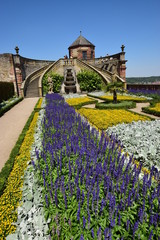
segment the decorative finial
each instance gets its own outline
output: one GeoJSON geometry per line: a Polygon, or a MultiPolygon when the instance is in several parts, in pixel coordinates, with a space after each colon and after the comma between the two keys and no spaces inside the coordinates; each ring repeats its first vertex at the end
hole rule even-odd
{"type": "Polygon", "coordinates": [[[123,53],[124,51],[125,45],[124,47],[123,43],[121,47],[122,51],[123,53]]]}
{"type": "Polygon", "coordinates": [[[82,32],[83,31],[80,31],[80,37],[82,32]]]}
{"type": "Polygon", "coordinates": [[[15,48],[15,49],[17,56],[19,53],[19,49],[17,45],[15,48]]]}

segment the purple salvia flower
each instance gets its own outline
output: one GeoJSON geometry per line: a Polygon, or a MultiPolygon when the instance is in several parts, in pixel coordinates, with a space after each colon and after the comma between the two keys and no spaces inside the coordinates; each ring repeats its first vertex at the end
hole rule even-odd
{"type": "Polygon", "coordinates": [[[103,240],[107,240],[108,232],[108,230],[110,229],[106,228],[105,227],[104,234],[105,239],[103,240]]]}
{"type": "Polygon", "coordinates": [[[45,171],[43,169],[43,175],[44,185],[45,187],[45,171]]]}
{"type": "Polygon", "coordinates": [[[91,231],[91,235],[94,240],[94,229],[92,227],[91,231]]]}
{"type": "Polygon", "coordinates": [[[100,226],[97,232],[97,234],[98,240],[101,239],[101,228],[100,226]]]}
{"type": "Polygon", "coordinates": [[[60,236],[60,232],[59,227],[57,227],[56,232],[57,236],[59,237],[60,236]]]}
{"type": "Polygon", "coordinates": [[[121,223],[121,215],[119,213],[118,222],[119,227],[121,223]]]}
{"type": "Polygon", "coordinates": [[[137,231],[139,223],[140,222],[136,221],[133,228],[133,236],[135,236],[135,232],[137,231]]]}
{"type": "Polygon", "coordinates": [[[143,211],[141,207],[138,213],[139,220],[142,224],[143,220],[143,211]]]}
{"type": "Polygon", "coordinates": [[[77,220],[80,221],[80,202],[79,202],[77,214],[77,220]]]}
{"type": "Polygon", "coordinates": [[[126,226],[127,232],[129,230],[130,220],[127,220],[126,226]]]}
{"type": "Polygon", "coordinates": [[[31,159],[32,166],[33,164],[34,169],[36,169],[36,166],[34,161],[32,160],[31,159]]]}
{"type": "Polygon", "coordinates": [[[85,196],[84,191],[82,190],[81,203],[81,205],[83,205],[85,196]]]}
{"type": "Polygon", "coordinates": [[[57,191],[55,191],[55,195],[54,196],[56,207],[58,207],[58,200],[57,195],[57,191]]]}
{"type": "Polygon", "coordinates": [[[46,193],[45,198],[45,199],[47,207],[49,206],[48,197],[46,193]]]}
{"type": "Polygon", "coordinates": [[[86,224],[86,220],[84,216],[83,217],[83,228],[85,228],[86,224]]]}
{"type": "Polygon", "coordinates": [[[81,192],[79,186],[77,189],[77,202],[80,198],[80,194],[81,192]]]}
{"type": "Polygon", "coordinates": [[[149,237],[149,239],[147,240],[152,240],[153,232],[153,230],[151,230],[149,237]]]}
{"type": "Polygon", "coordinates": [[[46,173],[48,176],[49,172],[49,168],[47,163],[46,165],[46,173]]]}
{"type": "Polygon", "coordinates": [[[65,200],[65,209],[67,209],[67,198],[66,193],[64,198],[65,200]]]}
{"type": "Polygon", "coordinates": [[[84,240],[83,234],[82,236],[81,234],[80,240],[84,240]]]}
{"type": "Polygon", "coordinates": [[[55,233],[55,229],[53,225],[52,231],[53,237],[55,233]]]}

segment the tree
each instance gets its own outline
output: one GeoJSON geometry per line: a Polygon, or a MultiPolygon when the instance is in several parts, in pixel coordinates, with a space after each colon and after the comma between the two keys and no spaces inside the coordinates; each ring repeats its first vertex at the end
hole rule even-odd
{"type": "Polygon", "coordinates": [[[124,83],[122,82],[118,82],[116,77],[117,76],[113,75],[112,80],[113,81],[106,86],[106,91],[109,91],[113,93],[113,103],[117,103],[117,92],[124,92],[124,83]]]}

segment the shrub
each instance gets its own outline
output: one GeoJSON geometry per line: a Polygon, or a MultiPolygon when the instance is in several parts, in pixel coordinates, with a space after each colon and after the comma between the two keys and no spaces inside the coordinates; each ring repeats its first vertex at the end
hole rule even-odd
{"type": "Polygon", "coordinates": [[[22,98],[24,97],[19,97],[21,98],[18,98],[14,101],[13,101],[10,103],[1,108],[0,109],[0,117],[6,112],[8,111],[17,104],[24,99],[22,98]]]}
{"type": "Polygon", "coordinates": [[[0,102],[3,102],[1,101],[6,100],[12,97],[13,97],[14,93],[14,86],[12,82],[0,82],[0,102]]]}
{"type": "Polygon", "coordinates": [[[104,103],[96,103],[96,108],[103,109],[127,109],[134,108],[136,107],[136,103],[131,101],[118,101],[116,104],[112,103],[102,102],[104,103]]]}
{"type": "Polygon", "coordinates": [[[96,90],[101,90],[102,82],[102,78],[96,73],[92,71],[89,71],[83,70],[77,74],[77,79],[80,85],[80,87],[81,91],[85,91],[90,92],[96,90]]]}
{"type": "Polygon", "coordinates": [[[60,92],[60,90],[62,83],[64,79],[64,77],[58,74],[53,72],[48,72],[50,73],[45,74],[42,80],[43,94],[46,94],[49,90],[48,77],[51,77],[52,78],[53,88],[53,92],[58,93],[60,92]]]}
{"type": "Polygon", "coordinates": [[[151,102],[149,107],[143,107],[142,110],[143,112],[157,116],[160,116],[160,102],[154,101],[151,102]]]}

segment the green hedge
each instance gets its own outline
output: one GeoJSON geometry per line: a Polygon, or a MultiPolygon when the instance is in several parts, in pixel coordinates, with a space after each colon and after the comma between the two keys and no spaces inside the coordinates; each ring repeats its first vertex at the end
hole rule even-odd
{"type": "Polygon", "coordinates": [[[0,103],[5,100],[7,100],[12,97],[14,96],[14,86],[13,82],[0,82],[0,103]]]}
{"type": "Polygon", "coordinates": [[[0,196],[2,195],[7,183],[7,178],[8,180],[9,175],[12,170],[14,163],[14,161],[16,157],[19,153],[19,151],[25,137],[26,133],[27,132],[29,128],[35,113],[35,111],[33,111],[30,116],[22,131],[22,132],[19,137],[13,149],[12,150],[8,160],[5,164],[0,173],[0,196]]]}
{"type": "Polygon", "coordinates": [[[72,107],[76,108],[74,109],[79,109],[83,106],[90,104],[95,104],[99,101],[97,100],[93,100],[95,101],[92,100],[90,101],[88,101],[84,103],[81,103],[77,105],[72,105],[72,107]]]}
{"type": "Polygon", "coordinates": [[[89,71],[83,70],[77,74],[77,79],[80,86],[81,91],[85,91],[89,92],[97,90],[101,90],[102,86],[102,78],[96,73],[92,71],[89,71]]]}
{"type": "Polygon", "coordinates": [[[158,101],[153,101],[151,102],[149,107],[143,107],[142,110],[143,112],[154,115],[160,117],[160,112],[156,111],[157,110],[149,109],[155,107],[156,103],[160,102],[158,101]]]}
{"type": "Polygon", "coordinates": [[[119,101],[115,104],[116,103],[106,103],[108,102],[100,103],[96,103],[96,108],[101,109],[129,109],[134,108],[136,107],[136,103],[131,101],[119,101]]]}
{"type": "Polygon", "coordinates": [[[0,109],[0,117],[9,110],[21,101],[23,100],[23,97],[21,97],[19,98],[13,102],[8,104],[0,109]]]}

